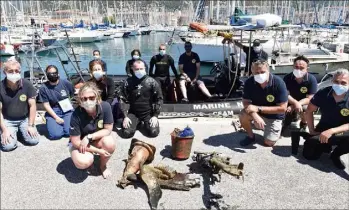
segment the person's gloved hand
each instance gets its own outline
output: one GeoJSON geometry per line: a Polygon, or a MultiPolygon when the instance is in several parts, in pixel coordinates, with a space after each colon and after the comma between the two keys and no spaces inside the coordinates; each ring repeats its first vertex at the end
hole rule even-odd
{"type": "Polygon", "coordinates": [[[149,120],[149,122],[151,127],[156,127],[158,124],[158,118],[154,116],[149,120]]]}

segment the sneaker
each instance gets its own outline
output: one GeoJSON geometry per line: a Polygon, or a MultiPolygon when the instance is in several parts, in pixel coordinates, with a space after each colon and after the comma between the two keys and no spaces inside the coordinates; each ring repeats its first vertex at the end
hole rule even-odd
{"type": "Polygon", "coordinates": [[[190,101],[186,98],[184,98],[180,101],[183,103],[188,103],[190,101]]]}
{"type": "Polygon", "coordinates": [[[306,132],[307,125],[308,124],[301,121],[300,122],[299,126],[300,128],[301,133],[302,132],[306,132]]]}
{"type": "Polygon", "coordinates": [[[255,142],[255,136],[254,134],[253,138],[252,138],[248,136],[244,137],[246,138],[241,141],[240,142],[240,146],[247,146],[255,142]]]}
{"type": "Polygon", "coordinates": [[[331,159],[333,163],[337,168],[342,170],[346,168],[345,167],[343,163],[341,161],[339,156],[337,156],[333,155],[333,152],[330,156],[331,159]]]}

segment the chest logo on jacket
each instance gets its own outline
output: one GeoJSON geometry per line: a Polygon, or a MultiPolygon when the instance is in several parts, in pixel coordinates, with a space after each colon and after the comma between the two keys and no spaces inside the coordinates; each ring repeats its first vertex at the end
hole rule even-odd
{"type": "Polygon", "coordinates": [[[103,128],[103,120],[99,120],[97,124],[98,128],[103,128]]]}
{"type": "Polygon", "coordinates": [[[195,63],[197,61],[194,59],[192,59],[192,63],[195,63]]]}
{"type": "Polygon", "coordinates": [[[61,96],[64,96],[62,97],[67,96],[67,92],[65,90],[61,90],[61,96]]]}
{"type": "Polygon", "coordinates": [[[342,109],[341,109],[340,113],[342,114],[340,115],[347,117],[345,116],[349,116],[349,109],[345,108],[344,108],[342,109]]]}
{"type": "Polygon", "coordinates": [[[308,90],[307,87],[301,87],[300,90],[301,93],[307,93],[308,90]]]}
{"type": "Polygon", "coordinates": [[[19,96],[20,101],[25,102],[27,100],[27,96],[24,94],[23,94],[19,96]]]}
{"type": "Polygon", "coordinates": [[[267,99],[268,102],[273,102],[275,99],[276,98],[272,95],[267,95],[266,99],[267,99]]]}

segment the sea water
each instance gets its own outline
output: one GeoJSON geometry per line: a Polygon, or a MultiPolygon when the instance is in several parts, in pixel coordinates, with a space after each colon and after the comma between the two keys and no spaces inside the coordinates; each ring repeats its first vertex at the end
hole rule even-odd
{"type": "MultiPolygon", "coordinates": [[[[88,64],[93,58],[93,50],[100,50],[102,59],[107,63],[107,68],[108,74],[117,75],[125,75],[125,67],[126,63],[131,57],[131,51],[138,48],[141,52],[141,58],[146,61],[148,65],[153,55],[157,54],[159,45],[163,43],[167,43],[170,38],[171,38],[172,32],[162,32],[160,33],[154,33],[147,35],[132,36],[125,38],[116,38],[99,42],[87,43],[72,43],[74,51],[77,55],[81,69],[88,69],[88,64]]],[[[65,74],[58,58],[54,51],[38,52],[38,59],[43,69],[44,69],[49,65],[55,65],[58,67],[61,77],[65,78],[65,74]]],[[[31,59],[23,53],[19,54],[22,66],[22,73],[27,70],[30,65],[31,59]]],[[[201,75],[208,75],[213,65],[211,64],[201,64],[201,75]]],[[[178,61],[180,54],[176,53],[177,54],[169,54],[173,57],[178,73],[178,61]]],[[[76,72],[71,64],[67,65],[64,65],[67,72],[76,72]]],[[[61,51],[59,53],[63,60],[67,60],[65,54],[61,51]]],[[[10,57],[1,57],[1,62],[5,61],[10,57]]],[[[167,53],[170,53],[170,46],[167,46],[167,53]]],[[[170,70],[171,75],[173,75],[172,70],[170,70]]],[[[2,74],[0,78],[4,78],[2,74]]],[[[193,49],[194,53],[195,49],[193,49]]]]}

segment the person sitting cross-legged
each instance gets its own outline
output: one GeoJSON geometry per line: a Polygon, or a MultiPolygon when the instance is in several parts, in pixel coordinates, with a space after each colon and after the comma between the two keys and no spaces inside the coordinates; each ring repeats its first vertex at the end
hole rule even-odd
{"type": "Polygon", "coordinates": [[[246,146],[255,142],[255,136],[252,130],[252,121],[254,122],[254,126],[258,129],[264,130],[264,144],[267,146],[273,146],[280,137],[282,126],[282,121],[284,118],[287,105],[287,95],[288,97],[286,86],[281,78],[270,73],[267,61],[263,60],[257,60],[252,63],[252,69],[253,77],[250,77],[245,83],[243,97],[243,102],[244,108],[239,117],[242,127],[247,131],[247,137],[239,143],[242,146],[246,146]]]}

